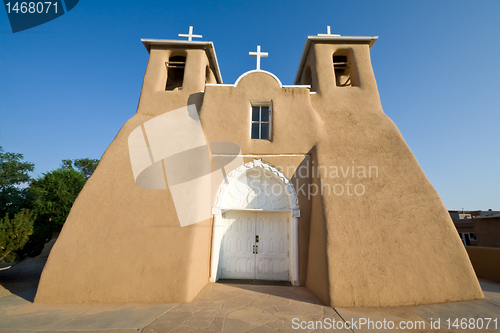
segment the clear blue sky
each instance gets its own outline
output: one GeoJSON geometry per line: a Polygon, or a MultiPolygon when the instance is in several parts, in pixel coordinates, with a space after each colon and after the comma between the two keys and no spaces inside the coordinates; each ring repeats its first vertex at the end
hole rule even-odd
{"type": "Polygon", "coordinates": [[[74,9],[57,19],[26,31],[12,34],[5,9],[0,9],[0,144],[5,150],[24,154],[26,160],[36,163],[34,177],[58,167],[62,159],[99,158],[123,125],[136,111],[148,55],[139,38],[178,39],[177,34],[187,32],[189,25],[193,25],[195,33],[214,43],[224,83],[233,83],[242,73],[255,68],[255,59],[247,56],[259,43],[270,57],[262,60],[262,68],[276,74],[284,84],[292,84],[306,37],[326,32],[326,26],[330,24],[333,33],[351,36],[380,36],[370,53],[385,113],[396,123],[423,169],[448,209],[500,209],[500,1],[290,1],[111,1],[81,0],[74,9]]]}

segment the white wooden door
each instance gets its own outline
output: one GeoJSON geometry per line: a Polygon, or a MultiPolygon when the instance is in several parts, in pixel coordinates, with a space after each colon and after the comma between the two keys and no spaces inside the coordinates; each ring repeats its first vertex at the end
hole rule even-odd
{"type": "Polygon", "coordinates": [[[224,219],[227,229],[222,239],[220,261],[220,274],[221,278],[289,280],[288,218],[289,212],[283,212],[275,213],[232,211],[224,213],[224,219]]]}
{"type": "Polygon", "coordinates": [[[288,280],[289,267],[288,230],[288,214],[276,213],[258,213],[256,217],[257,218],[256,229],[256,235],[258,240],[257,244],[256,265],[256,278],[270,280],[288,280]]]}
{"type": "Polygon", "coordinates": [[[255,279],[255,257],[254,253],[255,237],[255,213],[248,213],[239,211],[230,211],[225,213],[224,220],[227,226],[227,230],[222,240],[221,253],[221,276],[227,278],[255,279]]]}

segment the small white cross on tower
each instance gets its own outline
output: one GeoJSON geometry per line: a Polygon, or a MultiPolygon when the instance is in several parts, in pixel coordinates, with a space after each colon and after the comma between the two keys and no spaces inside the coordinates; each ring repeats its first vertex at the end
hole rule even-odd
{"type": "Polygon", "coordinates": [[[327,26],[327,34],[318,34],[318,36],[340,36],[340,34],[331,34],[331,27],[329,26],[327,26]]]}
{"type": "Polygon", "coordinates": [[[188,41],[192,41],[192,38],[202,38],[202,35],[194,35],[193,32],[193,26],[189,26],[189,33],[187,34],[178,34],[179,37],[188,37],[188,41]]]}
{"type": "Polygon", "coordinates": [[[257,47],[257,52],[249,52],[249,56],[256,56],[257,58],[257,70],[260,70],[260,58],[263,57],[268,57],[268,53],[266,52],[261,52],[261,48],[259,44],[257,47]]]}

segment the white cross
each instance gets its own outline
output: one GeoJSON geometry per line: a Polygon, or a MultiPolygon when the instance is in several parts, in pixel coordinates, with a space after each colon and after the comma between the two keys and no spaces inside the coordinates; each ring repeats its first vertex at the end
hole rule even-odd
{"type": "Polygon", "coordinates": [[[331,27],[329,26],[327,26],[327,34],[318,34],[318,36],[340,36],[340,34],[331,34],[331,27]]]}
{"type": "Polygon", "coordinates": [[[256,56],[257,58],[257,70],[260,70],[260,58],[263,57],[268,57],[268,53],[266,52],[261,52],[261,48],[259,44],[257,47],[257,52],[249,52],[249,56],[256,56]]]}
{"type": "Polygon", "coordinates": [[[193,26],[189,26],[189,33],[187,34],[178,34],[179,37],[188,37],[188,41],[192,41],[192,38],[202,38],[202,35],[194,35],[193,32],[193,26]]]}

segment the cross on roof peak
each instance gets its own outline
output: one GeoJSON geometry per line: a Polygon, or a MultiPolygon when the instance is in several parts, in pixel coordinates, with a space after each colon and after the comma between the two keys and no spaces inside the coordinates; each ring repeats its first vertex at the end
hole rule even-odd
{"type": "Polygon", "coordinates": [[[187,37],[188,39],[188,41],[192,41],[192,38],[202,38],[202,35],[194,35],[193,32],[193,26],[189,26],[189,33],[187,34],[178,34],[179,37],[187,37]]]}
{"type": "Polygon", "coordinates": [[[331,34],[331,27],[329,26],[327,26],[327,34],[318,34],[318,36],[331,36],[329,37],[338,36],[342,36],[339,34],[331,34]]]}
{"type": "Polygon", "coordinates": [[[263,57],[268,57],[268,53],[266,52],[261,52],[261,48],[260,45],[257,45],[257,52],[249,52],[249,56],[256,56],[257,58],[257,70],[260,70],[260,58],[263,57]]]}

